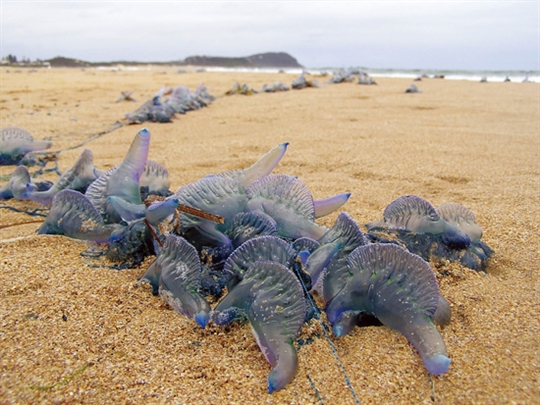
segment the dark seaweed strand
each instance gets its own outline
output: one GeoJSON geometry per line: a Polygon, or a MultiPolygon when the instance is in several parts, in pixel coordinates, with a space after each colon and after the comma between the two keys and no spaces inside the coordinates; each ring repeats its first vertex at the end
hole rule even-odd
{"type": "Polygon", "coordinates": [[[320,403],[324,405],[324,402],[322,398],[319,393],[319,391],[316,387],[314,383],[309,374],[307,374],[307,377],[320,403]]]}
{"type": "Polygon", "coordinates": [[[7,209],[20,213],[24,213],[28,215],[33,216],[47,217],[47,215],[40,212],[44,211],[48,211],[48,209],[45,209],[37,208],[32,211],[23,210],[7,205],[0,205],[0,209],[5,208],[3,209],[7,209]]]}
{"type": "Polygon", "coordinates": [[[92,134],[84,141],[79,144],[66,148],[59,150],[51,152],[54,153],[59,153],[66,150],[71,150],[79,148],[92,141],[99,138],[104,135],[108,134],[116,130],[121,128],[127,124],[117,121],[116,122],[112,124],[109,128],[100,132],[93,134],[92,134]]]}
{"type": "MultiPolygon", "coordinates": [[[[348,388],[351,392],[356,404],[361,404],[356,393],[344,368],[343,364],[339,358],[336,347],[335,346],[330,339],[328,331],[324,322],[319,317],[317,318],[322,329],[325,337],[328,343],[335,358],[339,368],[342,373],[348,388]]],[[[297,278],[299,279],[302,286],[305,292],[309,302],[314,309],[315,313],[320,314],[320,310],[314,302],[306,287],[306,285],[298,273],[297,278]]],[[[317,398],[319,396],[317,390],[316,391],[317,398]]]]}

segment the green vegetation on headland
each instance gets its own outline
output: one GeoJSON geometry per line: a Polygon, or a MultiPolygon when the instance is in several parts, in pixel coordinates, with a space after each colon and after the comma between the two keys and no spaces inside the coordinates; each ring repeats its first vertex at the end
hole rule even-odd
{"type": "Polygon", "coordinates": [[[81,60],[59,56],[45,60],[37,60],[33,61],[24,58],[19,62],[15,56],[11,55],[2,58],[1,64],[5,66],[34,67],[71,67],[80,68],[104,66],[113,66],[122,65],[126,66],[149,65],[195,66],[237,68],[302,68],[295,58],[288,54],[283,52],[271,52],[269,53],[263,53],[245,57],[225,57],[203,56],[191,56],[182,60],[163,62],[114,61],[108,62],[89,62],[81,60]]]}

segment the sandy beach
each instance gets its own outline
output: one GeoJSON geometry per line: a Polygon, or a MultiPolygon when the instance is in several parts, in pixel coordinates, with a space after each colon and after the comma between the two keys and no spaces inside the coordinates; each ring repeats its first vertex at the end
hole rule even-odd
{"type": "MultiPolygon", "coordinates": [[[[452,363],[446,375],[430,376],[415,350],[402,335],[386,327],[357,328],[344,338],[328,337],[315,319],[303,327],[298,348],[299,368],[295,379],[283,390],[268,395],[267,380],[270,369],[247,324],[236,324],[223,328],[211,324],[204,330],[152,295],[149,286],[136,283],[154,258],[150,256],[140,267],[119,271],[110,269],[110,262],[80,256],[89,244],[61,236],[35,235],[41,219],[0,207],[0,403],[13,404],[216,404],[220,403],[331,404],[530,404],[540,402],[539,307],[540,136],[539,83],[488,83],[427,79],[416,83],[422,93],[405,95],[410,79],[377,78],[378,86],[362,86],[355,83],[327,84],[325,78],[316,78],[323,87],[275,93],[223,96],[236,80],[257,89],[280,80],[290,85],[297,75],[257,73],[177,72],[177,68],[155,68],[148,70],[45,69],[34,71],[1,68],[0,77],[0,125],[25,127],[37,139],[51,139],[61,171],[71,168],[83,148],[92,149],[95,166],[104,171],[119,164],[137,132],[145,126],[151,131],[150,158],[168,167],[172,191],[207,174],[248,167],[271,148],[286,141],[291,144],[275,172],[298,176],[319,200],[342,192],[352,192],[349,202],[337,212],[316,221],[331,227],[340,211],[346,211],[361,225],[381,218],[384,208],[398,197],[412,194],[425,198],[435,206],[454,201],[471,209],[483,231],[483,241],[496,251],[485,272],[476,272],[450,262],[431,263],[453,312],[451,324],[441,331],[452,363]],[[186,85],[193,91],[202,82],[217,99],[208,107],[182,115],[169,124],[127,125],[68,151],[114,125],[164,86],[186,85]],[[115,102],[122,91],[132,91],[137,102],[115,102]]],[[[31,201],[1,200],[0,205],[26,209],[41,208],[31,201]]],[[[0,166],[0,176],[11,175],[15,166],[0,166]]],[[[44,177],[54,182],[58,176],[52,172],[44,177]]]]}

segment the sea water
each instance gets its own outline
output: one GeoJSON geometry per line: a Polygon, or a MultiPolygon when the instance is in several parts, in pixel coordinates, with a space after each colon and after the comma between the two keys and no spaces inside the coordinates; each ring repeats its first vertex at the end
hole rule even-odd
{"type": "Polygon", "coordinates": [[[446,79],[453,80],[459,80],[480,81],[483,77],[489,82],[503,82],[507,77],[512,82],[522,82],[526,79],[531,82],[540,83],[540,75],[538,71],[517,70],[503,71],[481,70],[452,70],[408,69],[392,69],[370,68],[361,67],[357,68],[336,68],[332,67],[322,68],[286,68],[282,69],[276,68],[233,68],[211,67],[206,67],[202,70],[214,72],[224,72],[277,73],[281,72],[291,74],[299,74],[303,71],[313,75],[319,75],[326,74],[331,75],[340,71],[361,71],[375,78],[380,77],[408,78],[413,79],[425,75],[429,77],[442,76],[446,79]]]}

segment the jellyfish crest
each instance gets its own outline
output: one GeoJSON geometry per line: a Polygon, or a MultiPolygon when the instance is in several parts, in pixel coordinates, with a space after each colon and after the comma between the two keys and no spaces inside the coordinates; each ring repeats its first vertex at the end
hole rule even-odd
{"type": "Polygon", "coordinates": [[[258,260],[251,263],[245,273],[241,282],[230,290],[229,294],[216,306],[214,315],[218,320],[222,312],[230,311],[232,303],[236,303],[247,316],[257,342],[264,356],[273,368],[268,378],[268,388],[270,393],[285,387],[294,377],[298,367],[297,356],[293,343],[305,319],[307,309],[303,290],[296,276],[286,267],[281,264],[272,261],[258,260]]]}
{"type": "Polygon", "coordinates": [[[281,202],[294,210],[297,214],[302,216],[307,219],[311,220],[315,219],[313,200],[311,193],[305,184],[296,177],[281,174],[275,175],[264,176],[251,185],[248,189],[248,197],[252,200],[259,198],[270,200],[276,202],[281,202]]]}
{"type": "Polygon", "coordinates": [[[295,239],[292,243],[292,248],[298,252],[302,251],[306,251],[311,254],[312,253],[322,245],[317,241],[308,237],[302,237],[295,239]]]}
{"type": "MultiPolygon", "coordinates": [[[[175,262],[180,261],[183,263],[187,263],[188,266],[194,268],[198,266],[200,272],[200,261],[197,252],[193,246],[192,246],[181,237],[173,234],[168,234],[158,256],[149,267],[141,279],[149,281],[153,286],[157,286],[159,280],[161,276],[162,269],[169,266],[175,262]]],[[[194,281],[196,289],[197,288],[196,281],[194,281]]]]}
{"type": "Polygon", "coordinates": [[[139,187],[148,187],[149,192],[154,192],[164,190],[168,190],[170,186],[169,174],[167,169],[161,164],[154,161],[147,160],[144,170],[139,180],[139,187]]]}
{"type": "Polygon", "coordinates": [[[327,231],[323,237],[319,241],[322,245],[326,243],[338,243],[344,246],[349,246],[349,253],[357,247],[364,245],[367,243],[364,235],[358,224],[352,218],[348,213],[342,211],[338,216],[334,225],[331,229],[327,231]]]}
{"type": "Polygon", "coordinates": [[[257,260],[266,260],[276,262],[288,267],[292,266],[296,253],[290,245],[278,237],[272,236],[262,236],[257,238],[248,240],[243,244],[232,252],[225,262],[223,271],[229,275],[231,281],[229,287],[233,286],[243,279],[244,274],[252,263],[257,260]]]}
{"type": "Polygon", "coordinates": [[[111,176],[118,168],[117,166],[105,172],[100,174],[98,178],[93,182],[91,183],[84,194],[92,203],[98,210],[103,216],[106,212],[106,208],[108,203],[107,198],[108,197],[107,192],[108,183],[111,176]]]}
{"type": "Polygon", "coordinates": [[[337,243],[328,243],[323,245],[310,254],[306,262],[306,269],[311,278],[313,285],[311,286],[317,290],[317,284],[324,269],[325,269],[341,247],[341,244],[337,243]]]}
{"type": "Polygon", "coordinates": [[[140,194],[139,181],[146,165],[149,151],[150,139],[150,132],[145,127],[138,132],[122,162],[115,171],[111,173],[108,183],[106,195],[120,197],[130,203],[137,204],[142,203],[140,194]]]}
{"type": "Polygon", "coordinates": [[[277,236],[277,224],[271,217],[261,212],[243,212],[235,215],[230,222],[223,227],[223,231],[232,241],[234,248],[238,247],[248,240],[262,236],[277,236]]]}
{"type": "Polygon", "coordinates": [[[70,189],[79,191],[84,192],[89,185],[97,178],[93,162],[93,154],[91,150],[85,148],[81,153],[78,158],[73,167],[74,177],[71,181],[66,187],[70,189]]]}
{"type": "MultiPolygon", "coordinates": [[[[245,205],[247,201],[246,189],[238,181],[217,176],[207,176],[199,180],[181,187],[175,195],[181,204],[196,208],[206,212],[222,216],[226,221],[238,213],[244,211],[245,205]]],[[[183,214],[183,216],[189,216],[189,214],[183,214]]]]}
{"type": "Polygon", "coordinates": [[[314,200],[314,214],[315,218],[319,218],[327,215],[335,211],[345,204],[349,200],[351,193],[342,193],[329,198],[321,200],[314,200]]]}
{"type": "Polygon", "coordinates": [[[314,221],[314,210],[313,199],[305,184],[295,177],[284,175],[270,175],[261,178],[252,184],[248,189],[248,201],[246,207],[247,211],[261,211],[271,216],[276,222],[278,226],[278,234],[283,237],[294,239],[306,236],[316,240],[323,236],[327,229],[318,225],[314,221]]]}
{"type": "Polygon", "coordinates": [[[233,179],[241,183],[246,188],[262,177],[269,175],[278,164],[286,152],[289,143],[285,143],[278,145],[261,157],[258,161],[248,168],[241,170],[235,170],[219,173],[218,176],[220,176],[233,179]]]}

